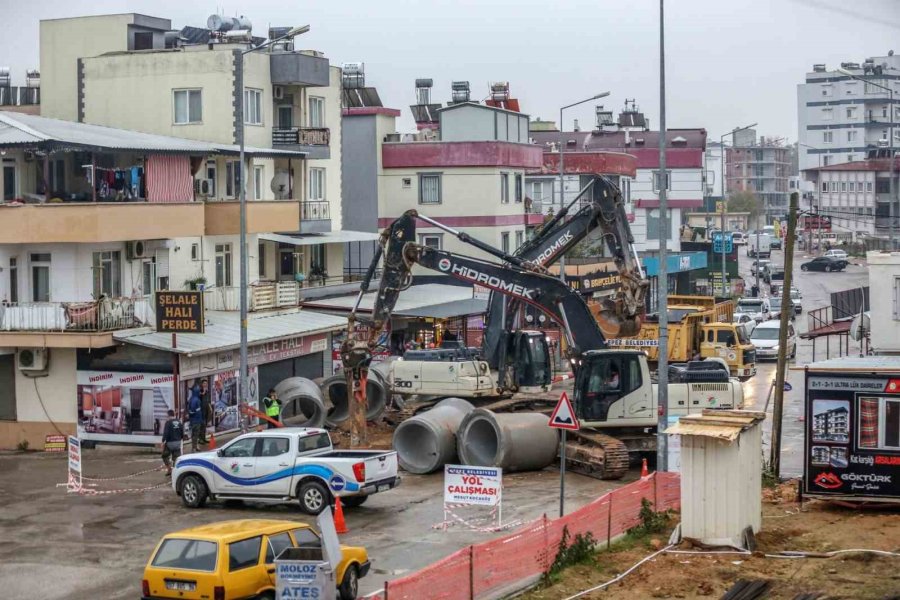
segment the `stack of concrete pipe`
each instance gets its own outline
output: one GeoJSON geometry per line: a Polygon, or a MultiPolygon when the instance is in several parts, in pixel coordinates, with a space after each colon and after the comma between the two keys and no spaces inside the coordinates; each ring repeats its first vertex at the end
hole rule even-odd
{"type": "MultiPolygon", "coordinates": [[[[346,378],[342,372],[326,379],[322,384],[321,389],[326,401],[331,407],[326,416],[325,423],[328,427],[336,427],[349,419],[349,407],[346,378]]],[[[366,389],[367,401],[366,420],[371,421],[377,420],[384,412],[389,392],[389,387],[383,375],[377,370],[373,368],[369,372],[366,389]]]]}
{"type": "Polygon", "coordinates": [[[404,421],[395,430],[393,438],[393,447],[397,451],[399,464],[406,471],[418,474],[426,474],[436,471],[448,463],[455,463],[457,459],[457,431],[464,418],[474,410],[473,404],[459,398],[446,398],[427,411],[404,421]]]}
{"type": "Polygon", "coordinates": [[[507,472],[516,471],[539,470],[551,464],[557,456],[559,443],[556,430],[548,426],[548,417],[540,413],[496,413],[483,408],[478,408],[469,413],[460,425],[457,435],[459,456],[465,465],[499,467],[507,472]]]}
{"type": "Polygon", "coordinates": [[[291,377],[282,381],[275,386],[275,390],[282,403],[282,420],[286,425],[304,427],[322,427],[326,420],[326,416],[329,407],[320,388],[311,380],[301,377],[291,377]]]}

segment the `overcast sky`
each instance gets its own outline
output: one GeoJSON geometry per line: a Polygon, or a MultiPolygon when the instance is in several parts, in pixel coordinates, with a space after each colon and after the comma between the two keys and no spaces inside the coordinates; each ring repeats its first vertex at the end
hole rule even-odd
{"type": "MultiPolygon", "coordinates": [[[[658,2],[654,0],[419,0],[337,0],[297,2],[282,0],[211,1],[157,0],[37,0],[0,0],[4,34],[0,39],[0,64],[12,67],[14,84],[24,84],[24,70],[39,66],[39,20],[89,14],[135,12],[172,19],[174,27],[205,25],[208,14],[246,15],[254,24],[254,34],[265,36],[268,25],[311,25],[312,30],[297,41],[297,47],[321,49],[334,63],[365,61],[368,85],[376,86],[386,106],[402,109],[401,130],[414,129],[408,107],[414,100],[414,79],[424,77],[434,78],[433,101],[449,101],[451,80],[470,80],[474,100],[486,97],[489,81],[508,80],[525,113],[556,121],[559,107],[607,90],[612,94],[601,102],[618,113],[626,98],[635,98],[655,129],[659,122],[659,55],[658,2]]],[[[835,67],[842,61],[856,61],[900,50],[900,0],[668,0],[666,28],[667,127],[704,127],[712,139],[733,128],[756,122],[761,135],[797,138],[796,86],[815,62],[835,67]]],[[[576,117],[584,128],[593,125],[593,102],[565,112],[567,128],[576,117]]]]}

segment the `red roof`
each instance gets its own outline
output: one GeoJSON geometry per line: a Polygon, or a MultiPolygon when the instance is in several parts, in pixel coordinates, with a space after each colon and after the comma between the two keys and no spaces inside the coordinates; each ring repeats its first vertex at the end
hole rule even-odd
{"type": "MultiPolygon", "coordinates": [[[[617,152],[595,152],[578,152],[566,153],[564,167],[566,174],[587,174],[626,175],[632,178],[636,176],[637,159],[629,154],[617,152]]],[[[543,167],[536,173],[558,175],[559,167],[559,154],[546,152],[543,155],[543,167]]]]}
{"type": "MultiPolygon", "coordinates": [[[[623,152],[635,156],[637,160],[636,168],[657,168],[659,163],[659,154],[658,149],[659,131],[589,131],[587,132],[564,132],[562,136],[566,143],[565,152],[583,152],[600,151],[623,152]],[[568,143],[574,140],[574,144],[568,143]]],[[[707,133],[705,129],[671,129],[666,131],[667,151],[667,168],[703,168],[703,155],[706,147],[707,133]]],[[[534,131],[529,134],[547,152],[560,141],[560,133],[553,131],[534,131]]]]}
{"type": "MultiPolygon", "coordinates": [[[[869,159],[860,161],[856,161],[827,166],[804,169],[803,172],[828,171],[882,171],[886,172],[891,170],[889,158],[880,158],[876,159],[869,159]]],[[[894,171],[900,171],[900,158],[895,158],[894,171]]]]}
{"type": "Polygon", "coordinates": [[[539,148],[529,144],[494,141],[444,142],[428,142],[388,143],[382,144],[382,154],[383,168],[432,167],[436,168],[467,167],[491,167],[504,166],[531,169],[540,167],[542,162],[542,154],[539,148]]]}

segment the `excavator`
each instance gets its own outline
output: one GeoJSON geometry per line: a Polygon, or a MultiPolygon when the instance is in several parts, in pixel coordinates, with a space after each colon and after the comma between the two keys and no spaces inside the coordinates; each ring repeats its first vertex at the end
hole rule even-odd
{"type": "MultiPolygon", "coordinates": [[[[549,385],[550,363],[544,334],[512,329],[519,306],[532,306],[559,324],[566,338],[566,355],[575,374],[574,405],[583,427],[567,457],[576,469],[607,479],[620,478],[628,469],[629,450],[650,451],[655,443],[657,398],[644,352],[608,349],[605,336],[632,335],[640,330],[647,284],[636,255],[620,195],[615,185],[600,176],[589,187],[593,200],[570,219],[558,214],[542,228],[534,240],[513,256],[411,210],[385,229],[348,321],[348,333],[340,352],[355,402],[364,402],[365,381],[377,339],[387,324],[400,293],[412,284],[411,270],[415,264],[466,282],[490,288],[493,292],[485,326],[484,361],[469,360],[446,363],[395,361],[390,379],[394,391],[463,397],[495,399],[549,385]],[[560,280],[547,274],[544,266],[598,227],[620,271],[622,286],[593,312],[578,293],[560,280]],[[422,220],[499,259],[501,264],[416,244],[416,220],[422,220]],[[355,335],[356,310],[383,255],[383,269],[366,340],[355,335]],[[491,362],[498,368],[496,377],[491,370],[491,362]]],[[[670,414],[685,414],[707,408],[732,408],[742,401],[740,386],[728,381],[726,372],[716,389],[695,393],[690,384],[670,385],[670,414]]],[[[517,403],[516,395],[487,406],[496,410],[517,403]]]]}

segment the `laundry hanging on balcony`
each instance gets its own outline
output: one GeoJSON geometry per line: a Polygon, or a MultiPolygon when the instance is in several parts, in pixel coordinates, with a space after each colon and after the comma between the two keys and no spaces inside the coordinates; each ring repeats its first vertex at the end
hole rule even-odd
{"type": "Polygon", "coordinates": [[[160,155],[150,155],[147,159],[146,173],[148,202],[188,202],[193,201],[193,179],[191,173],[190,160],[188,156],[160,155]]]}

